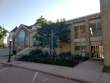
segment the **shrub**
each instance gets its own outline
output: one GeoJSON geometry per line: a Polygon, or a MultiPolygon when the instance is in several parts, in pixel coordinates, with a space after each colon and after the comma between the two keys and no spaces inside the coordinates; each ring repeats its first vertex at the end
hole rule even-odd
{"type": "Polygon", "coordinates": [[[66,56],[66,54],[64,54],[63,58],[61,57],[60,58],[54,58],[57,57],[58,55],[54,55],[54,57],[52,56],[53,58],[51,58],[48,52],[42,53],[42,51],[41,50],[34,50],[30,52],[30,55],[24,55],[21,58],[18,59],[22,61],[31,61],[31,62],[37,62],[37,63],[53,64],[53,65],[62,65],[62,66],[74,66],[74,65],[79,64],[75,62],[72,59],[71,60],[69,59],[70,58],[69,55],[66,56]],[[69,57],[68,59],[67,56],[69,57]],[[66,56],[66,58],[64,58],[66,56]]]}
{"type": "Polygon", "coordinates": [[[76,54],[72,56],[74,57],[73,58],[77,60],[81,60],[84,61],[89,59],[89,56],[87,55],[83,56],[80,54],[76,54]]]}
{"type": "Polygon", "coordinates": [[[54,56],[51,55],[47,52],[43,53],[41,50],[37,49],[33,50],[28,54],[30,55],[24,55],[18,60],[27,61],[28,61],[40,63],[50,64],[57,65],[68,66],[72,66],[72,67],[79,63],[88,59],[89,58],[85,56],[85,57],[80,56],[82,55],[70,55],[72,54],[68,52],[66,53],[62,53],[59,55],[52,55],[54,56]]]}
{"type": "Polygon", "coordinates": [[[105,66],[103,69],[103,72],[110,73],[110,65],[109,67],[107,66],[105,66]]]}
{"type": "Polygon", "coordinates": [[[34,49],[36,50],[32,50],[29,54],[30,58],[36,59],[35,58],[43,57],[43,52],[39,49],[34,49]]]}
{"type": "Polygon", "coordinates": [[[31,51],[30,51],[29,55],[37,55],[42,54],[42,51],[40,49],[36,49],[31,51]]]}
{"type": "Polygon", "coordinates": [[[16,58],[16,60],[21,60],[21,61],[25,60],[23,61],[28,61],[29,57],[29,55],[25,55],[27,54],[23,55],[19,55],[22,57],[16,58]]]}
{"type": "Polygon", "coordinates": [[[70,52],[66,52],[68,53],[62,53],[59,55],[59,59],[68,60],[70,61],[74,58],[73,57],[70,52]]]}

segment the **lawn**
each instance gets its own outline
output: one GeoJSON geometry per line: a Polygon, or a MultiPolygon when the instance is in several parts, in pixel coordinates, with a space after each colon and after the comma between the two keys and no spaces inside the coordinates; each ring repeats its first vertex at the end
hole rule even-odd
{"type": "Polygon", "coordinates": [[[105,66],[103,69],[103,72],[110,73],[110,65],[109,67],[105,66]]]}

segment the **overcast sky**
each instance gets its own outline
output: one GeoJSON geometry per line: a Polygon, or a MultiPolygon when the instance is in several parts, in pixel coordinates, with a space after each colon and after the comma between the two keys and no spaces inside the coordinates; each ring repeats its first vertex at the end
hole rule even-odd
{"type": "Polygon", "coordinates": [[[10,31],[11,30],[16,26],[19,26],[19,24],[31,25],[35,23],[36,19],[40,17],[41,15],[48,19],[48,20],[55,21],[57,20],[55,19],[65,18],[67,20],[72,19],[83,16],[95,13],[100,12],[100,4],[99,0],[0,0],[0,25],[5,26],[3,27],[7,27],[5,28],[10,31]]]}

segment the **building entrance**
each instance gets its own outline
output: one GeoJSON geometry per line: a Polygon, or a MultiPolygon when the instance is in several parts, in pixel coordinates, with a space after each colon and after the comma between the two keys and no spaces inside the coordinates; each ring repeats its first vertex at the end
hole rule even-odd
{"type": "Polygon", "coordinates": [[[94,58],[103,58],[103,47],[101,46],[91,46],[91,57],[94,58]]]}
{"type": "Polygon", "coordinates": [[[91,46],[91,57],[97,57],[98,59],[99,55],[99,51],[98,46],[91,46]]]}

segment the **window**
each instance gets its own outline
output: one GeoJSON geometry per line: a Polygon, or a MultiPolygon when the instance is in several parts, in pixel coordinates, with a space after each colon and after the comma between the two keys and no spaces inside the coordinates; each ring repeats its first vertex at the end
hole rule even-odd
{"type": "Polygon", "coordinates": [[[85,38],[86,36],[86,29],[85,25],[78,25],[80,26],[75,26],[74,29],[74,34],[75,38],[85,38]]]}
{"type": "Polygon", "coordinates": [[[91,37],[95,37],[96,35],[96,23],[93,23],[89,24],[90,31],[90,35],[91,37]]]}
{"type": "Polygon", "coordinates": [[[102,31],[101,24],[100,22],[95,22],[97,23],[93,23],[89,24],[90,31],[90,35],[93,37],[97,36],[101,36],[102,35],[102,31]]]}
{"type": "Polygon", "coordinates": [[[24,31],[20,31],[18,37],[18,46],[22,48],[24,48],[25,40],[25,32],[24,31]]]}
{"type": "Polygon", "coordinates": [[[86,36],[86,29],[85,25],[80,25],[80,36],[81,38],[85,38],[86,36]]]}
{"type": "Polygon", "coordinates": [[[101,24],[102,23],[98,22],[95,24],[97,25],[96,28],[96,35],[98,36],[102,36],[102,29],[101,24]]]}
{"type": "Polygon", "coordinates": [[[79,28],[81,28],[79,26],[75,26],[74,29],[74,34],[75,38],[79,38],[79,34],[80,32],[79,28]]]}
{"type": "Polygon", "coordinates": [[[82,46],[84,45],[80,46],[75,46],[75,52],[82,53],[82,52],[86,52],[86,50],[87,46],[82,46]]]}
{"type": "Polygon", "coordinates": [[[79,51],[80,50],[80,46],[75,46],[75,51],[79,51]]]}

